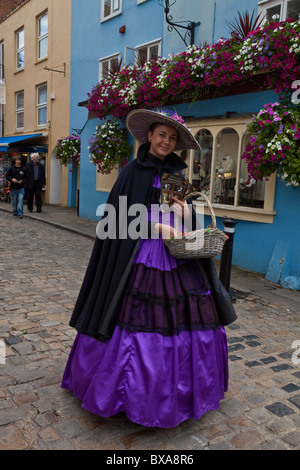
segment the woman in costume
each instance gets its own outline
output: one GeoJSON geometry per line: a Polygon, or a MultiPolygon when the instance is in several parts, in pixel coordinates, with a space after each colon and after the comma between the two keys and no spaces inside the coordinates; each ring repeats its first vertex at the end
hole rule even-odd
{"type": "MultiPolygon", "coordinates": [[[[177,150],[199,149],[199,145],[178,115],[171,112],[158,112],[146,110],[136,110],[129,113],[126,123],[129,131],[141,144],[136,158],[122,170],[106,202],[115,208],[117,225],[113,236],[97,236],[80,292],[70,322],[78,331],[65,369],[62,386],[82,401],[82,407],[102,417],[108,417],[123,411],[130,420],[143,426],[171,428],[190,418],[199,419],[207,411],[219,408],[219,403],[228,387],[228,367],[227,340],[224,326],[234,321],[236,317],[229,295],[219,280],[212,259],[177,260],[169,253],[162,239],[168,234],[175,235],[174,224],[163,213],[155,211],[161,199],[161,179],[164,174],[180,173],[187,165],[173,152],[177,150]],[[120,196],[127,196],[127,208],[139,203],[148,208],[148,216],[141,228],[142,235],[138,237],[124,236],[124,223],[129,227],[134,217],[121,212],[120,196]]],[[[176,198],[173,211],[196,224],[196,213],[176,198]]]]}

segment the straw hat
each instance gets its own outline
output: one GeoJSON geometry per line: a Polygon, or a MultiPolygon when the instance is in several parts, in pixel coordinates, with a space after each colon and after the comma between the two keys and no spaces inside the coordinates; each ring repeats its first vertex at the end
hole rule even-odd
{"type": "Polygon", "coordinates": [[[134,138],[135,138],[142,144],[148,142],[148,133],[149,129],[152,124],[159,123],[173,127],[178,131],[178,138],[175,150],[180,150],[195,149],[200,150],[200,145],[186,126],[183,119],[179,115],[172,111],[168,110],[155,111],[143,109],[138,109],[130,112],[127,117],[126,122],[127,128],[134,138]]]}

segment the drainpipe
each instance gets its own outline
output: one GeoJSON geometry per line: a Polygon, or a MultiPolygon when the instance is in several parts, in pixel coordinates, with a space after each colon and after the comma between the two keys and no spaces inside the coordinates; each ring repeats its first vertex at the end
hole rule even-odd
{"type": "Polygon", "coordinates": [[[216,13],[216,0],[214,3],[213,23],[213,27],[212,38],[212,44],[216,43],[215,42],[215,29],[216,13]]]}

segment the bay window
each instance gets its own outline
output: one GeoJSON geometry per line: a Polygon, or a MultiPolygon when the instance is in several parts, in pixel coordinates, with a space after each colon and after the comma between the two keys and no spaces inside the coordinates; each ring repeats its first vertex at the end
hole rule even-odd
{"type": "MultiPolygon", "coordinates": [[[[256,181],[248,176],[246,161],[241,158],[248,140],[246,129],[246,119],[232,119],[188,122],[188,126],[201,146],[201,151],[183,151],[180,155],[188,167],[183,173],[193,185],[196,191],[203,193],[208,197],[213,206],[217,216],[225,216],[242,219],[272,223],[274,213],[273,209],[275,185],[275,175],[270,176],[269,181],[256,181]]],[[[199,204],[203,205],[203,198],[199,195],[193,198],[195,207],[199,204]]]]}

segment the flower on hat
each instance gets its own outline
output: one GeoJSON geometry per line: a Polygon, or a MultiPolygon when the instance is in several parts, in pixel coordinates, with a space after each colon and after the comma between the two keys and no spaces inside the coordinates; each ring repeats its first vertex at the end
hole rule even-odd
{"type": "Polygon", "coordinates": [[[184,119],[175,112],[171,110],[158,110],[157,112],[162,115],[170,118],[176,121],[185,126],[186,126],[184,119]]]}

